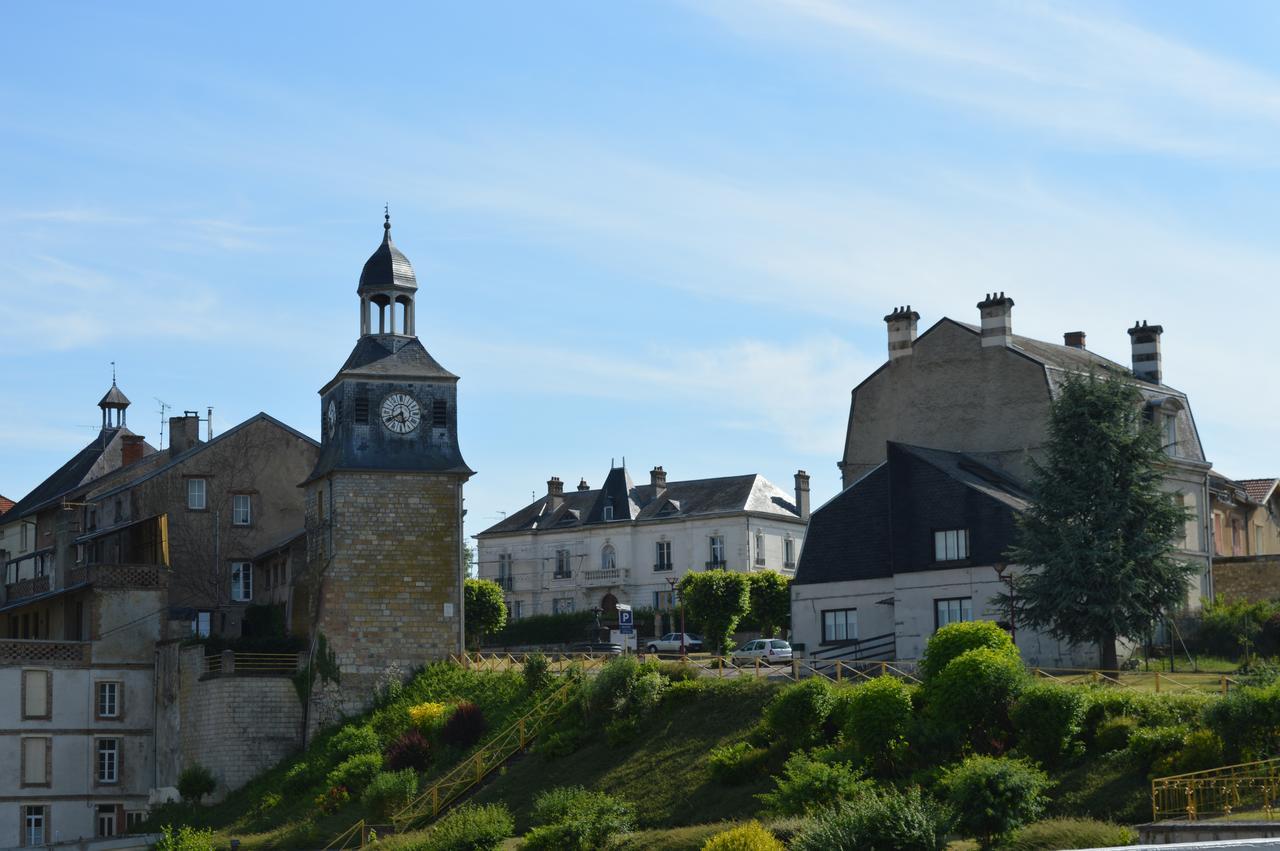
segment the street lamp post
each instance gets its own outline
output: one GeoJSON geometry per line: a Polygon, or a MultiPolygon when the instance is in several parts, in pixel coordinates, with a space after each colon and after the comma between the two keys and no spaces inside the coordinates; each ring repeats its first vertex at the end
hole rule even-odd
{"type": "MultiPolygon", "coordinates": [[[[686,656],[685,631],[685,615],[681,597],[680,614],[680,653],[681,657],[686,656]]],[[[671,590],[673,606],[679,593],[677,587],[677,581],[675,577],[666,577],[666,581],[669,585],[671,590]]]]}
{"type": "Polygon", "coordinates": [[[1008,571],[1009,564],[1002,562],[997,562],[994,567],[999,580],[1009,587],[1009,617],[1011,641],[1016,647],[1016,590],[1012,573],[1008,571]]]}

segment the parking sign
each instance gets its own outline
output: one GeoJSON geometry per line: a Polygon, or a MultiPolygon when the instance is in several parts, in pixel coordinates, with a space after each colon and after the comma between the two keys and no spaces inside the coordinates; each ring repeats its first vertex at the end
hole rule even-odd
{"type": "Polygon", "coordinates": [[[617,609],[618,616],[619,632],[625,634],[630,634],[634,632],[633,612],[629,604],[618,604],[617,609]]]}

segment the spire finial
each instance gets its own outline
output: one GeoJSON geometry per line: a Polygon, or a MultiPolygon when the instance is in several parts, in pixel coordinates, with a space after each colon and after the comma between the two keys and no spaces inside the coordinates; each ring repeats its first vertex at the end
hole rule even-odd
{"type": "Polygon", "coordinates": [[[113,387],[116,386],[116,364],[114,360],[110,362],[112,369],[112,381],[113,387]]]}
{"type": "Polygon", "coordinates": [[[384,229],[389,236],[390,228],[389,203],[384,204],[384,229]]]}

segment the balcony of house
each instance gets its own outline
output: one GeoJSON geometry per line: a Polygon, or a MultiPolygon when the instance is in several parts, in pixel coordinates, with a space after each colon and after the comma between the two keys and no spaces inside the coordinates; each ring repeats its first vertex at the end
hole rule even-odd
{"type": "Polygon", "coordinates": [[[91,663],[90,642],[80,641],[0,638],[0,666],[33,664],[60,667],[85,667],[91,663]]]}
{"type": "Polygon", "coordinates": [[[167,516],[162,514],[91,531],[75,538],[76,555],[74,565],[67,569],[64,586],[69,588],[88,583],[100,588],[156,588],[166,583],[169,571],[169,550],[167,516]]]}
{"type": "Polygon", "coordinates": [[[170,570],[166,565],[151,564],[110,563],[112,564],[93,564],[76,566],[67,571],[67,587],[74,587],[84,584],[92,584],[98,588],[154,588],[163,586],[167,581],[170,570]]]}
{"type": "Polygon", "coordinates": [[[623,572],[620,568],[587,570],[582,573],[582,584],[587,587],[605,586],[616,585],[622,580],[623,572]]]}
{"type": "Polygon", "coordinates": [[[722,559],[713,559],[713,560],[705,562],[705,570],[727,570],[727,562],[722,559]]]}
{"type": "Polygon", "coordinates": [[[49,592],[53,586],[50,574],[53,561],[53,548],[47,548],[5,562],[5,582],[0,602],[6,603],[15,602],[49,592]]]}

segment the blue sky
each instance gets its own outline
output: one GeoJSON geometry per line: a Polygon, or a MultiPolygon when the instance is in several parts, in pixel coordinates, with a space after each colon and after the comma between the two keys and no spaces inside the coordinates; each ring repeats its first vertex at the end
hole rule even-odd
{"type": "Polygon", "coordinates": [[[927,327],[943,315],[974,322],[983,293],[1002,289],[1015,298],[1014,331],[1051,340],[1083,328],[1093,350],[1128,363],[1127,327],[1139,318],[1164,324],[1165,380],[1189,393],[1208,453],[1220,471],[1238,477],[1279,474],[1274,425],[1280,412],[1271,341],[1280,302],[1274,222],[1280,219],[1280,9],[1272,4],[841,3],[837,0],[611,3],[429,4],[14,4],[7,9],[0,45],[0,493],[17,499],[90,439],[115,359],[135,430],[155,438],[158,398],[179,410],[213,408],[220,429],[262,410],[318,437],[318,390],[343,361],[357,336],[356,278],[379,239],[382,204],[390,201],[396,240],[418,270],[420,338],[462,380],[460,424],[464,454],[479,474],[468,488],[471,534],[525,503],[552,475],[596,485],[623,455],[638,481],[657,463],[674,479],[759,471],[786,489],[796,468],[809,469],[818,502],[834,494],[850,388],[884,359],[884,313],[911,302],[927,327]]]}

